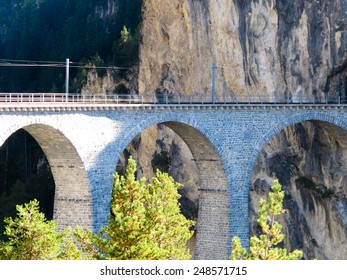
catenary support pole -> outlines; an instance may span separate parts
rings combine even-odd
[[[215,98],[216,82],[216,71],[217,67],[215,63],[213,63],[212,68],[212,101],[213,105],[215,102]]]
[[[66,102],[68,101],[69,87],[69,66],[70,62],[68,57],[66,60]]]

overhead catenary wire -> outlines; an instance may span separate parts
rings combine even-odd
[[[1,59],[0,57],[0,62],[6,62],[10,63],[14,62],[19,63],[31,63],[35,64],[40,63],[52,64],[53,63],[58,64],[63,63],[65,62],[59,61],[48,61],[32,60],[26,60],[10,59]],[[71,62],[74,63],[76,62]]]
[[[0,67],[44,67],[59,68],[63,68],[67,67],[65,62],[57,61],[44,61],[24,60],[23,60],[0,59]],[[115,66],[98,66],[90,64],[86,64],[75,62],[70,62],[69,65],[70,68],[75,68],[96,69],[100,69],[121,70],[126,70],[130,69],[129,67]]]

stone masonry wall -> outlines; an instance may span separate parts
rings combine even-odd
[[[235,235],[240,236],[244,245],[249,245],[249,194],[253,169],[261,151],[271,138],[287,126],[306,120],[317,120],[330,123],[347,130],[347,113],[346,108],[332,105],[322,106],[299,105],[285,106],[166,106],[113,107],[86,108],[50,108],[33,110],[19,109],[10,111],[0,110],[0,145],[12,134],[20,128],[26,129],[42,143],[51,143],[43,148],[49,161],[54,163],[61,173],[52,172],[56,180],[62,180],[56,197],[63,193],[64,202],[59,204],[55,215],[59,215],[58,220],[75,225],[82,222],[85,228],[93,228],[96,232],[107,223],[113,176],[119,158],[123,151],[138,134],[148,127],[161,123],[168,126],[181,136],[191,150],[197,165],[201,181],[197,232],[196,259],[228,259],[230,252],[231,239]],[[81,180],[82,184],[72,183]]]

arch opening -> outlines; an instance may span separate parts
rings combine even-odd
[[[79,225],[87,229],[92,229],[93,224],[92,201],[88,177],[81,159],[72,143],[58,130],[49,126],[41,124],[33,124],[24,127],[20,130],[34,140],[42,151],[47,161],[47,167],[49,167],[52,175],[53,182],[55,186],[53,195],[53,219],[57,221],[58,228],[62,230],[70,226],[73,227]]]
[[[46,157],[38,144],[32,136],[24,130],[20,129],[9,137],[5,142],[0,149],[0,232],[3,232],[4,228],[3,221],[5,217],[15,217],[16,213],[16,205],[26,203],[36,198],[40,203],[40,211],[44,213],[46,218],[49,220],[53,219],[53,210],[55,185],[52,173]]]
[[[259,198],[267,195],[274,179],[278,178],[285,192],[284,207],[286,211],[281,221],[286,237],[283,245],[289,250],[300,249],[304,250],[304,259],[347,259],[347,151],[347,132],[336,125],[325,121],[313,120],[308,120],[288,126],[274,136],[264,147],[255,165],[253,172],[251,185],[249,214],[250,218],[250,231],[251,235],[260,233],[256,223]]]
[[[180,200],[182,213],[188,218],[197,221],[194,236],[187,245],[195,259],[223,259],[228,257],[229,249],[229,185],[221,158],[216,149],[209,139],[194,127],[180,122],[163,122],[154,125],[144,130],[130,143],[121,156],[117,166],[117,171],[122,172],[126,165],[127,158],[131,155],[138,163],[139,170],[138,177],[150,178],[154,176],[156,167],[167,173],[184,186],[179,192],[182,196]]]

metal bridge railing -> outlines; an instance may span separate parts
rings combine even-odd
[[[211,94],[173,94],[169,93],[157,94],[114,94],[110,95],[94,94],[87,94],[83,95],[79,94],[51,93],[0,93],[0,103],[67,103],[86,104],[155,104],[159,105],[164,104],[212,104],[347,104],[347,99],[339,96],[332,96],[326,95],[319,99],[315,97],[311,97],[300,95],[293,97],[287,97],[265,94],[213,94],[213,98]]]

